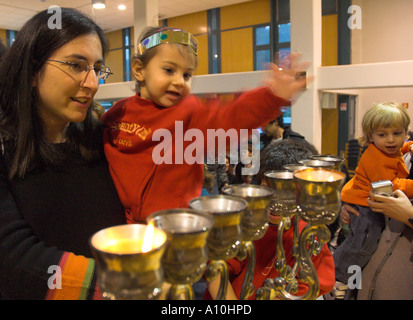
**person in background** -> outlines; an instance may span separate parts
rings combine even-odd
[[[336,280],[335,289],[325,299],[347,299],[346,295],[348,291],[348,280],[351,275],[348,270],[350,266],[356,265],[363,269],[366,265],[375,251],[383,230],[386,224],[384,215],[374,211],[369,207],[367,202],[371,188],[371,183],[386,180],[391,181],[393,190],[400,189],[410,197],[413,197],[413,180],[406,179],[409,173],[404,162],[403,155],[411,150],[413,142],[405,142],[407,137],[410,123],[410,117],[405,107],[395,103],[379,103],[370,108],[363,117],[362,124],[363,136],[361,140],[361,145],[368,145],[359,162],[353,178],[345,184],[341,192],[341,198],[343,203],[351,204],[359,212],[359,216],[351,215],[350,231],[343,242],[338,246],[333,255],[336,268]]]
[[[263,129],[263,131],[260,136],[261,148],[262,149],[269,144],[272,140],[290,139],[295,140],[306,141],[304,136],[296,132],[292,131],[291,126],[285,126],[284,121],[284,114],[282,114],[276,118],[268,123]]]
[[[265,148],[261,151],[260,164],[260,170],[258,177],[261,185],[268,185],[264,173],[273,170],[283,170],[283,166],[289,164],[296,163],[300,160],[311,158],[313,154],[312,148],[309,148],[305,142],[288,139],[273,141]],[[266,279],[278,277],[278,273],[275,268],[278,225],[280,221],[280,217],[273,212],[270,205],[269,212],[269,227],[264,237],[254,242],[256,253],[256,261],[253,280],[255,290],[263,286]],[[311,258],[317,271],[320,288],[319,296],[325,294],[331,291],[334,285],[335,280],[334,273],[334,265],[332,255],[325,243],[319,254]],[[241,261],[236,258],[227,261],[228,265],[229,275],[230,282],[228,286],[227,299],[234,300],[239,299],[243,282],[247,271],[247,258]],[[284,232],[283,237],[283,243],[286,255],[287,264],[292,267],[294,264],[295,259],[292,255],[293,239],[293,227]],[[216,298],[218,291],[221,277],[217,277],[215,280],[207,284],[208,289],[204,295],[204,299]],[[306,293],[308,289],[308,285],[304,283],[299,283],[299,287],[296,295],[300,296]],[[300,231],[306,226],[306,222],[300,221],[299,227]],[[249,298],[255,300],[255,294]]]
[[[110,75],[110,70],[104,66],[104,58],[109,49],[104,31],[93,21],[75,9],[61,8],[62,29],[50,29],[47,24],[51,16],[46,9],[35,15],[22,27],[0,66],[0,277],[0,299],[38,300],[45,299],[101,299],[101,294],[97,286],[96,265],[89,247],[89,239],[96,232],[107,227],[126,223],[123,207],[109,173],[108,165],[104,155],[102,139],[103,127],[93,115],[90,106],[98,87],[99,79]]]
[[[207,157],[205,157],[204,162],[205,166],[204,167],[204,174],[206,174],[205,172],[205,168],[212,176],[212,182],[213,182],[211,190],[210,189],[209,194],[216,195],[220,194],[223,187],[229,184],[229,181],[228,176],[226,170],[226,164],[222,164],[218,162],[218,157],[213,161]]]
[[[233,164],[231,164],[230,158],[231,157],[227,155],[226,157],[225,170],[227,175],[228,183],[229,184],[233,184],[235,183],[235,179],[234,170],[235,169]]]
[[[161,27],[151,27],[143,32],[137,45],[138,53],[132,64],[132,71],[139,84],[139,94],[122,100],[109,109],[102,117],[103,123],[107,125],[104,136],[105,151],[114,181],[126,210],[129,224],[145,221],[148,215],[159,210],[188,206],[189,201],[201,194],[204,179],[202,159],[209,152],[197,153],[200,163],[184,157],[184,151],[191,150],[193,141],[186,139],[176,142],[179,138],[177,134],[182,129],[183,135],[191,130],[202,133],[206,138],[208,129],[222,129],[226,132],[230,129],[252,129],[266,125],[269,119],[276,117],[280,114],[280,107],[302,90],[307,80],[295,77],[297,70],[307,68],[308,64],[299,62],[297,55],[292,55],[292,69],[280,69],[273,64],[271,75],[264,86],[245,93],[232,102],[225,104],[213,101],[204,103],[190,93],[192,79],[197,66],[197,40],[193,35],[180,29]],[[167,144],[158,134],[162,133],[171,138]],[[215,146],[207,145],[203,140],[201,145],[207,149]]]

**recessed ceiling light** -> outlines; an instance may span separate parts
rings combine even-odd
[[[118,9],[121,10],[126,10],[126,5],[122,4],[120,4],[119,6],[118,4]]]
[[[102,9],[106,8],[105,1],[106,0],[92,0],[92,2],[93,8],[98,9]]]

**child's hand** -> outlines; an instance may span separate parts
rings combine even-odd
[[[300,61],[299,62],[300,54],[291,54],[289,57],[283,60],[281,68],[274,64],[269,65],[272,71],[270,78],[267,81],[267,85],[275,95],[286,100],[290,99],[304,88],[305,88],[306,84],[313,79],[309,77],[297,77],[298,72],[301,72],[306,70],[311,63],[307,61],[304,62]],[[291,66],[288,68],[284,68],[287,64]]]

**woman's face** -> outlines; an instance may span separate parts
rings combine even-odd
[[[45,131],[46,138],[52,141],[60,138],[65,127],[71,122],[80,122],[84,120],[88,109],[91,104],[92,100],[98,89],[98,79],[93,69],[86,72],[77,73],[73,71],[71,66],[67,64],[49,60],[66,61],[64,62],[81,63],[85,62],[90,66],[103,66],[102,47],[98,34],[87,34],[75,38],[52,53],[48,60],[34,78],[33,85],[36,89],[38,98],[37,108],[40,116],[45,124]]]

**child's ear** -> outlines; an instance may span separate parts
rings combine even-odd
[[[132,72],[136,80],[140,82],[144,81],[143,70],[144,69],[143,66],[142,61],[138,59],[134,59],[133,63],[132,64]]]

